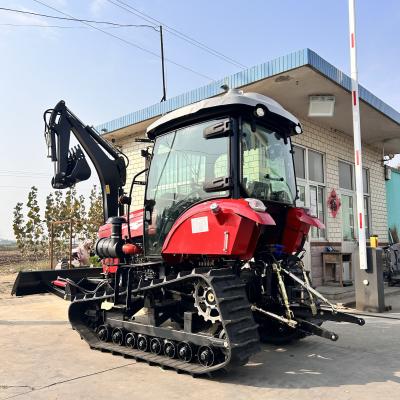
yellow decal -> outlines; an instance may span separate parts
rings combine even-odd
[[[105,185],[106,190],[106,194],[109,195],[110,193],[110,189],[109,185]]]

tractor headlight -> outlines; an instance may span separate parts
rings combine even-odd
[[[246,200],[251,208],[255,211],[260,212],[264,212],[266,211],[266,207],[262,201],[258,199],[252,198],[247,198],[244,200]]]

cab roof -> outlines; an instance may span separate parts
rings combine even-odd
[[[193,117],[201,112],[203,113],[221,108],[226,108],[230,106],[246,106],[254,108],[261,106],[267,109],[269,113],[272,113],[291,122],[294,125],[299,125],[299,121],[296,117],[286,110],[277,102],[269,97],[256,93],[251,92],[247,93],[237,89],[230,89],[224,95],[206,99],[175,110],[163,116],[147,127],[146,133],[150,137],[155,136],[157,131],[163,131],[165,127],[170,126],[175,121],[181,120],[185,117]]]

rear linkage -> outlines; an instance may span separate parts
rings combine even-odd
[[[337,306],[332,303],[311,286],[304,265],[300,259],[298,265],[302,270],[304,281],[282,266],[283,262],[275,260],[272,265],[272,269],[275,273],[277,277],[279,290],[285,310],[285,316],[280,315],[263,309],[254,304],[251,305],[251,310],[258,313],[274,319],[284,324],[293,329],[298,329],[304,333],[316,335],[334,341],[338,340],[339,337],[335,332],[329,331],[314,323],[310,322],[310,319],[322,321],[329,321],[355,323],[361,326],[365,325],[365,320],[343,312],[339,311]],[[307,291],[310,303],[309,306],[298,304],[290,304],[284,281],[282,276],[282,272],[289,277]],[[315,298],[327,306],[322,306],[321,303],[316,303]]]

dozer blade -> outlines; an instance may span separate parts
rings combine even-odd
[[[64,289],[52,283],[59,278],[68,278],[78,283],[82,278],[102,278],[102,268],[74,268],[76,269],[56,270],[27,271],[19,272],[12,289],[11,295],[21,296],[44,293],[50,292],[66,299]]]

